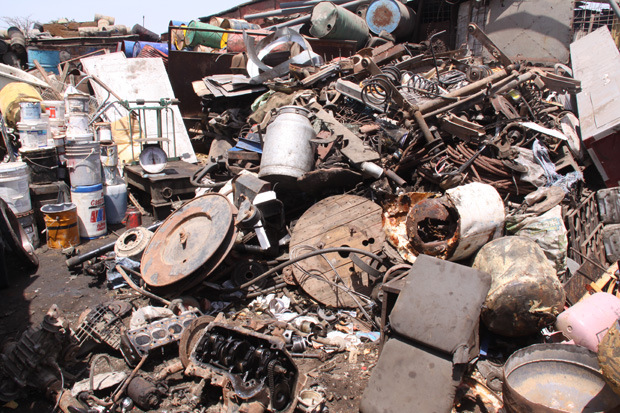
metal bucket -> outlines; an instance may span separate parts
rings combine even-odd
[[[89,113],[90,97],[89,95],[78,93],[68,95],[65,100],[65,114],[69,117],[74,114],[84,115]]]
[[[369,30],[365,21],[354,13],[341,6],[328,2],[320,2],[312,10],[310,34],[316,37],[337,40],[356,40],[358,48],[363,47],[369,38]]]
[[[225,47],[227,40],[227,33],[221,33],[222,28],[205,23],[203,23],[193,20],[188,25],[185,35],[185,44],[191,47],[202,45],[220,49]],[[219,32],[200,31],[191,30],[192,28],[203,29],[212,29],[219,30]]]
[[[47,239],[47,246],[52,249],[62,249],[79,245],[80,241],[78,226],[77,206],[73,203],[65,203],[61,204],[49,204],[41,207],[41,211],[44,215],[44,219],[46,227]]]
[[[404,39],[412,35],[414,27],[411,18],[413,13],[409,8],[399,1],[391,0],[377,0],[370,4],[366,13],[366,22],[369,28],[373,33],[378,34],[383,30],[394,35],[398,39]]]
[[[101,147],[101,165],[109,167],[114,167],[118,165],[118,149],[117,145],[112,143],[106,144],[101,144],[100,149]]]
[[[88,114],[78,113],[74,113],[69,115],[66,121],[67,129],[67,135],[82,135],[90,132],[89,122],[89,118]]]
[[[99,122],[94,124],[96,139],[94,140],[104,143],[109,143],[113,142],[111,127],[111,123],[107,122]]]
[[[260,166],[259,177],[264,177],[269,180],[282,181],[290,181],[300,177],[312,169],[314,161],[314,151],[310,141],[316,136],[308,117],[311,112],[303,107],[293,106],[284,106],[277,110],[275,117],[268,126],[264,138],[263,151]]]
[[[58,170],[59,160],[55,147],[44,148],[31,150],[20,150],[21,159],[28,165],[30,171],[31,183],[38,184],[56,182],[58,179]]]
[[[581,412],[606,412],[620,405],[620,398],[604,381],[595,353],[583,347],[565,344],[536,344],[517,351],[510,356],[504,366],[504,378],[503,391],[504,407],[507,413],[521,413],[525,412],[540,413]]]
[[[82,186],[86,186],[100,184],[102,180],[101,175],[100,152],[100,145],[98,142],[72,143],[68,142],[65,147],[66,151],[65,156],[67,160],[67,167],[69,171],[71,184],[73,187]]]

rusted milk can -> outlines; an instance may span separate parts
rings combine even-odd
[[[277,110],[275,117],[268,126],[264,136],[263,151],[260,166],[259,177],[269,180],[283,182],[295,180],[311,170],[314,162],[314,151],[310,141],[316,136],[309,119],[311,112],[303,107],[293,106],[284,106]]]

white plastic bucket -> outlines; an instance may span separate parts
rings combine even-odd
[[[26,162],[10,162],[8,163],[0,163],[0,196],[9,206],[15,214],[25,213],[31,210],[32,208],[29,190],[29,170]]]
[[[64,135],[66,131],[66,128],[64,120],[54,119],[50,118],[49,127],[50,134],[53,138],[54,137],[58,135]]]
[[[112,134],[111,129],[111,124],[108,122],[100,122],[94,124],[94,127],[96,136],[96,140],[102,143],[109,143],[113,142]]]
[[[101,154],[101,162],[103,166],[113,167],[118,165],[118,149],[116,144],[106,144],[100,142]]]
[[[21,144],[23,149],[34,149],[48,146],[48,123],[38,121],[34,123],[26,122],[18,122],[17,127],[19,134]]]
[[[52,120],[64,121],[65,117],[65,102],[59,100],[55,101],[47,100],[42,102],[44,108],[46,112],[49,115],[49,119]]]
[[[66,118],[67,134],[70,135],[80,135],[84,134],[91,133],[89,126],[89,116],[86,114],[71,114]]]
[[[101,184],[100,146],[98,142],[67,142],[65,146],[65,156],[68,170],[69,170],[71,186],[75,187],[80,186],[88,186]]]
[[[84,239],[94,239],[102,236],[107,233],[107,229],[105,211],[105,202],[103,196],[103,184],[71,187],[71,196],[72,202],[77,206],[78,224],[80,237]]]
[[[33,121],[38,121],[41,117],[41,102],[20,102],[20,118],[22,122]]]
[[[89,110],[90,96],[85,94],[71,94],[66,97],[65,102],[65,113],[68,117],[74,114],[88,114]]]
[[[112,224],[119,224],[123,221],[127,208],[127,185],[123,182],[115,185],[108,185],[104,186],[104,194],[107,223]]]
[[[66,144],[73,143],[94,143],[94,138],[93,140],[94,134],[91,132],[87,133],[79,134],[72,134],[66,133]]]

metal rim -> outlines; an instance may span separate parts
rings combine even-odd
[[[143,255],[141,270],[142,277],[149,286],[158,288],[172,285],[186,278],[213,261],[216,256],[219,262],[223,257],[222,245],[226,245],[226,253],[232,246],[231,240],[236,232],[234,225],[234,216],[237,210],[224,195],[212,193],[191,200],[167,218],[154,234]]]
[[[0,198],[0,210],[2,217],[0,220],[0,229],[5,240],[7,240],[11,248],[18,257],[20,261],[24,263],[27,267],[35,269],[38,268],[39,262],[33,246],[30,242],[25,232],[19,223],[16,216],[5,201]]]

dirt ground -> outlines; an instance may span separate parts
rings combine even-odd
[[[21,334],[28,328],[39,324],[50,307],[55,303],[59,308],[63,316],[73,328],[77,327],[80,314],[85,310],[108,300],[135,294],[131,289],[108,290],[104,277],[99,277],[80,272],[70,272],[65,263],[66,258],[60,251],[49,249],[44,245],[36,250],[40,263],[38,271],[29,274],[13,265],[9,269],[10,287],[0,291],[0,345],[4,346],[11,341],[18,340]],[[378,357],[378,344],[369,343],[359,347],[356,352],[347,352],[336,354],[324,361],[310,358],[296,358],[300,373],[298,389],[320,389],[326,395],[326,405],[331,412],[357,412],[363,391],[369,379],[371,370]],[[40,391],[32,389],[29,393],[29,397],[16,400],[16,405],[0,407],[1,412],[16,412],[49,411],[53,406]],[[78,249],[83,253],[115,241],[118,235],[110,232],[107,236],[81,244]],[[122,364],[122,356],[111,350],[108,352]],[[114,228],[119,235],[123,232],[124,228]],[[181,382],[188,378],[178,377]],[[158,410],[166,406],[165,401]]]

